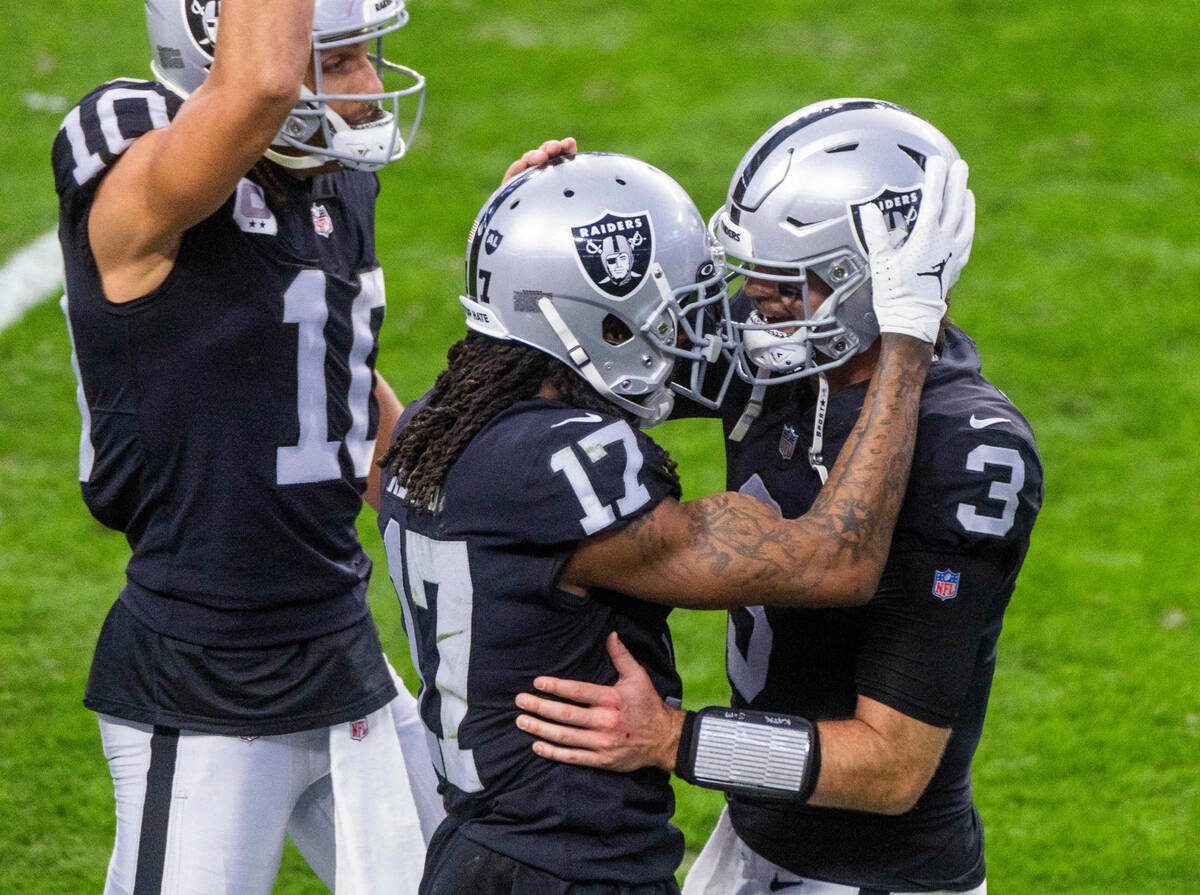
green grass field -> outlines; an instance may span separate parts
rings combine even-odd
[[[1022,407],[1038,434],[1046,471],[1046,504],[1005,625],[987,727],[975,765],[976,797],[987,828],[989,887],[993,895],[1170,895],[1200,891],[1200,412],[1200,235],[1200,15],[1195,1],[917,0],[847,4],[821,0],[701,2],[411,0],[412,21],[390,53],[429,76],[427,114],[411,156],[384,173],[378,244],[391,296],[379,364],[404,400],[421,394],[463,328],[457,299],[467,227],[510,159],[547,137],[574,134],[585,148],[633,153],[665,169],[689,189],[706,216],[720,203],[737,160],[764,128],[794,108],[827,96],[880,96],[908,106],[943,127],[971,164],[979,221],[972,261],[955,292],[952,313],[979,342],[988,375]],[[65,326],[51,301],[0,334],[0,892],[99,892],[112,839],[112,794],[94,718],[79,703],[96,632],[123,579],[126,544],[87,516],[75,483],[78,422]],[[1,50],[7,88],[0,95],[0,260],[56,224],[48,150],[63,113],[85,92],[110,77],[148,73],[140,3],[64,0],[53,7],[6,2]],[[722,615],[677,613],[673,617],[689,706],[725,702]],[[679,460],[691,495],[718,490],[724,482],[718,432],[704,424],[671,425],[658,432]],[[377,562],[372,601],[386,647],[412,682],[399,613],[372,518],[363,517],[363,537]],[[693,850],[701,845],[722,803],[716,794],[682,787],[677,818]],[[323,890],[289,849],[276,891],[312,894]]]

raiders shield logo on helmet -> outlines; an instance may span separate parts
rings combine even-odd
[[[572,230],[578,258],[590,282],[601,292],[612,297],[622,298],[634,291],[643,281],[653,257],[653,228],[649,215],[644,212],[628,215],[620,215],[610,212],[590,224],[574,226]]]
[[[190,0],[185,6],[188,25],[194,40],[199,48],[210,55],[213,53],[217,29],[217,19],[219,12],[219,0]]]
[[[863,202],[850,203],[849,207],[859,247],[865,256],[869,254],[861,221],[860,210],[865,204],[875,204],[883,214],[884,221],[890,233],[904,232],[899,243],[903,243],[915,222],[920,208],[922,191],[920,185],[904,189],[886,187],[876,196]]]

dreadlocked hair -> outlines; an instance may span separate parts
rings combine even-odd
[[[604,399],[589,383],[556,358],[520,342],[496,339],[473,331],[450,348],[447,355],[448,366],[438,376],[424,403],[378,463],[393,476],[406,491],[404,505],[417,509],[437,509],[440,503],[440,490],[451,467],[482,428],[497,415],[520,401],[533,398],[546,380],[554,387],[559,399],[570,406],[617,416],[636,426],[636,417]],[[678,481],[675,461],[659,447],[657,460],[668,475]]]

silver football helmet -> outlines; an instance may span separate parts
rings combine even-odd
[[[406,25],[408,16],[403,0],[316,0],[311,38],[316,89],[301,87],[301,98],[288,117],[267,154],[272,161],[293,169],[313,168],[335,161],[351,169],[374,171],[404,155],[415,134],[423,109],[425,78],[416,71],[383,58],[383,36]],[[156,79],[186,99],[208,76],[218,31],[220,0],[144,0],[153,58],[150,66]],[[368,54],[386,90],[376,94],[327,94],[323,85],[321,53],[334,47],[374,41],[374,53]],[[351,126],[327,104],[331,101],[367,101],[378,106],[382,114],[364,124]],[[415,112],[402,135],[401,100],[415,103]]]
[[[714,407],[731,377],[727,372],[715,399],[700,395],[709,366],[724,354],[730,370],[732,344],[722,259],[691,199],[675,181],[651,165],[625,155],[585,153],[525,172],[499,188],[482,207],[470,231],[466,261],[466,294],[461,297],[469,328],[496,338],[522,342],[557,358],[587,380],[602,397],[637,417],[644,428],[662,421],[673,407],[672,376],[678,360],[690,361],[689,377],[674,389]]]
[[[725,205],[710,219],[710,231],[726,251],[731,271],[753,278],[793,284],[803,301],[804,319],[770,322],[753,309],[747,318],[733,324],[737,340],[736,365],[740,377],[756,385],[786,382],[836,367],[873,344],[879,333],[872,307],[869,261],[858,210],[869,202],[879,206],[897,244],[905,239],[920,207],[925,160],[940,155],[949,163],[960,157],[953,144],[934,126],[900,106],[872,99],[833,99],[806,106],[773,125],[745,154],[732,180]],[[808,293],[808,275],[813,274],[831,290],[830,298],[814,309]]]

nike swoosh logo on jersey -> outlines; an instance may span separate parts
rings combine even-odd
[[[969,420],[969,425],[974,429],[982,429],[998,423],[1006,422],[1010,422],[1009,418],[999,417],[979,419],[973,413]]]
[[[602,422],[602,417],[597,414],[588,412],[582,416],[569,418],[552,425],[551,428],[556,428],[571,423],[595,423]]]

